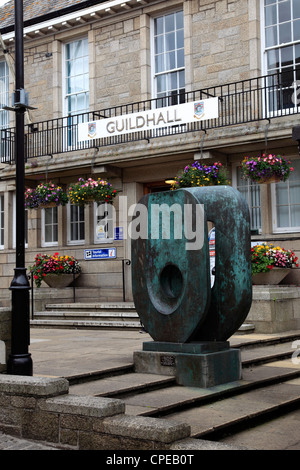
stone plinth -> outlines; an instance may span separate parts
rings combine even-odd
[[[267,285],[263,286],[253,286],[253,296],[252,305],[246,320],[246,322],[254,324],[255,332],[260,333],[274,333],[300,329],[300,287],[294,286],[288,286],[278,285],[276,286]]]
[[[241,364],[240,351],[237,349],[230,349],[228,341],[222,342],[173,343],[149,342],[143,344],[143,351],[138,351],[134,352],[134,363],[136,372],[163,375],[175,376],[176,382],[180,385],[195,387],[207,388],[222,384],[236,381],[241,379]]]

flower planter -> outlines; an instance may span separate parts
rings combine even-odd
[[[282,268],[278,267],[277,269],[276,267],[271,270],[267,272],[263,272],[254,274],[252,276],[252,284],[255,285],[276,285],[280,283],[289,273],[291,270],[291,268]]]
[[[80,274],[79,273],[74,275],[72,274],[64,273],[60,273],[62,274],[48,274],[44,277],[44,281],[49,287],[54,288],[64,288],[70,286],[74,280],[78,278]]]
[[[47,208],[52,208],[57,206],[58,205],[54,202],[49,202],[51,203],[43,204],[39,207],[46,209]]]
[[[259,184],[264,184],[279,183],[281,181],[280,178],[275,175],[272,176],[266,179],[263,179],[256,182]]]

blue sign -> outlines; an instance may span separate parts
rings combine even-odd
[[[85,252],[85,260],[92,260],[107,259],[111,259],[116,258],[116,248],[106,248],[104,249],[86,249]]]
[[[124,239],[123,228],[124,227],[115,227],[114,232],[114,240],[122,240]]]

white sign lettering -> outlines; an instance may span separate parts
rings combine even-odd
[[[85,141],[92,139],[96,139],[156,129],[206,120],[210,119],[214,119],[218,117],[218,98],[212,98],[173,106],[135,113],[82,123],[78,125],[78,142]]]

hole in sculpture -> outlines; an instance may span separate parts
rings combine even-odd
[[[180,270],[175,264],[169,264],[165,266],[160,275],[160,283],[163,290],[166,296],[173,299],[178,297],[181,293],[183,285],[183,278]]]

